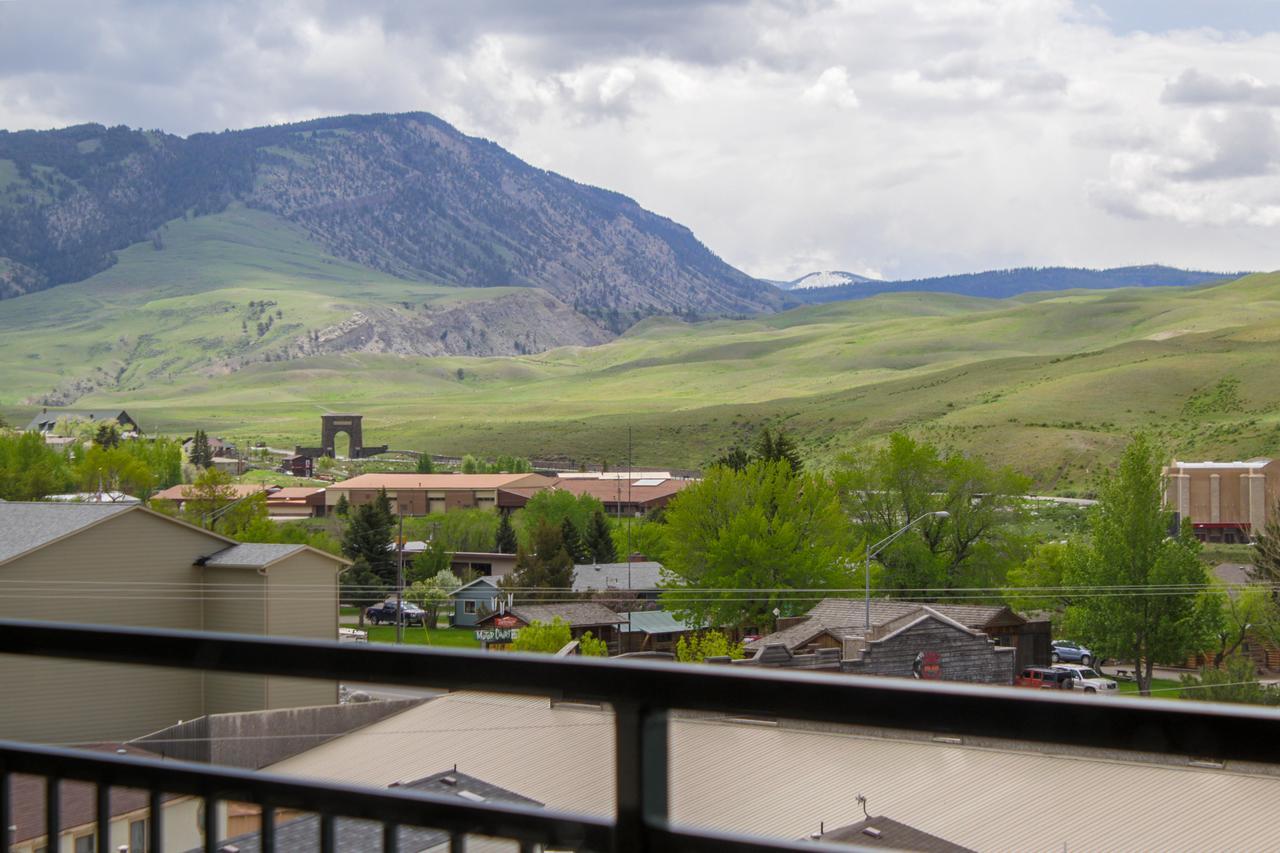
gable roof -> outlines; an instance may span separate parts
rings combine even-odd
[[[548,624],[558,617],[571,627],[582,627],[602,625],[616,625],[625,622],[625,618],[601,604],[593,602],[564,602],[562,603],[540,603],[518,604],[508,608],[508,612],[527,624],[536,621]]]
[[[623,562],[575,565],[572,584],[573,591],[590,591],[612,589],[652,590],[658,588],[663,567],[661,563],[652,561],[639,561],[629,563]]]
[[[471,802],[496,802],[540,808],[542,803],[454,770],[445,771],[407,783],[392,783],[391,787],[413,790],[440,796],[452,796]],[[346,853],[383,853],[383,826],[379,821],[339,818],[335,822],[335,848]],[[318,848],[319,832],[319,816],[309,815],[278,825],[275,834],[275,850],[279,853],[310,853]],[[399,849],[406,851],[424,851],[449,842],[449,833],[441,830],[400,826],[398,830]],[[262,847],[257,830],[219,843],[220,850],[232,845],[242,853],[258,853]]]
[[[840,842],[859,845],[864,848],[915,851],[919,853],[975,853],[972,850],[883,816],[867,818],[857,823],[831,830],[813,839],[824,842]]]
[[[281,488],[273,485],[242,483],[232,483],[218,487],[233,494],[235,498],[243,498],[262,493],[270,496]],[[196,486],[192,484],[179,484],[163,490],[153,495],[152,500],[173,501],[183,501],[194,497]]]
[[[198,565],[215,568],[241,568],[264,569],[298,553],[309,552],[322,556],[345,566],[352,565],[352,560],[302,544],[262,543],[240,543],[216,552],[199,560]]]
[[[606,503],[634,504],[643,506],[668,500],[693,482],[689,480],[669,479],[584,479],[572,478],[558,480],[554,487],[568,491],[578,496],[590,495]]]
[[[217,541],[235,544],[232,539],[153,511],[140,504],[111,504],[63,502],[0,502],[0,565],[128,512],[139,512],[197,531]]]
[[[47,428],[51,428],[61,419],[88,421],[105,421],[126,419],[131,422],[136,423],[127,412],[121,409],[101,410],[49,410],[36,415],[26,427],[26,431],[42,431]]]
[[[499,588],[498,583],[488,576],[481,576],[472,581],[461,586],[447,594],[451,596],[476,585],[483,583],[493,587],[495,590]]]
[[[793,650],[802,646],[826,632],[838,637],[863,634],[866,617],[866,601],[859,599],[825,598],[810,610],[805,620],[746,644],[747,649],[761,648],[765,645],[779,643]],[[926,606],[935,613],[971,630],[981,630],[994,623],[1021,624],[1027,622],[1005,605],[961,605],[931,602],[900,601],[885,599],[871,599],[871,624],[873,628],[898,619]]]

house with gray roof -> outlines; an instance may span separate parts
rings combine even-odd
[[[99,423],[113,421],[118,424],[122,432],[141,432],[139,425],[126,411],[113,409],[103,410],[83,410],[61,409],[50,410],[45,408],[27,424],[25,431],[36,432],[43,434],[52,433],[56,428],[59,420]]]
[[[575,565],[572,586],[574,592],[598,592],[610,590],[634,591],[640,598],[654,600],[658,597],[663,564],[653,561],[607,563]]]
[[[607,643],[612,654],[619,651],[619,626],[626,622],[625,618],[602,604],[586,601],[516,603],[502,610],[485,615],[476,623],[477,628],[485,630],[496,629],[519,630],[536,621],[545,624],[551,624],[557,619],[568,624],[572,639],[578,639],[588,632]]]
[[[0,617],[147,627],[187,629],[333,640],[337,638],[338,580],[349,561],[304,545],[242,543],[132,503],[4,502],[0,510]],[[68,697],[68,701],[0,701],[0,738],[46,742],[99,742],[125,740],[208,714],[332,704],[337,701],[337,683],[300,679],[0,656],[0,682],[10,696]],[[93,714],[84,713],[84,702],[69,697],[92,697]]]
[[[487,576],[482,576],[450,592],[449,597],[453,604],[453,608],[450,614],[449,621],[451,627],[472,627],[494,610],[493,600],[500,594],[498,580]]]
[[[542,803],[460,772],[455,769],[441,772],[406,783],[392,783],[390,788],[453,798],[466,803],[496,803],[542,809]],[[383,827],[381,822],[348,818],[337,818],[334,827],[335,849],[348,853],[383,853]],[[276,825],[274,853],[311,853],[319,848],[320,818],[315,815],[308,815]],[[422,827],[398,826],[398,848],[399,853],[433,853],[450,849],[450,834],[444,831]],[[223,851],[234,850],[238,853],[259,853],[263,850],[259,833],[255,831],[222,841],[217,848]],[[197,853],[205,848],[198,848],[190,853]]]

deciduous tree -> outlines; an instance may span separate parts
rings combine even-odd
[[[725,634],[719,631],[711,630],[683,636],[677,641],[676,652],[676,660],[680,662],[701,663],[708,657],[728,657],[732,659],[742,659],[745,655],[743,644],[731,642]]]

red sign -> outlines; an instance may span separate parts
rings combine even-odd
[[[913,666],[913,676],[918,679],[941,680],[941,664],[940,653],[935,651],[922,651],[917,654]]]
[[[518,618],[512,615],[509,614],[496,617],[493,621],[494,628],[505,629],[514,628],[518,626],[519,622]]]

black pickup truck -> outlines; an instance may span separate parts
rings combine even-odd
[[[392,599],[366,609],[364,618],[375,625],[386,623],[395,625],[396,601]],[[425,612],[416,605],[406,601],[400,604],[403,625],[424,625]]]

